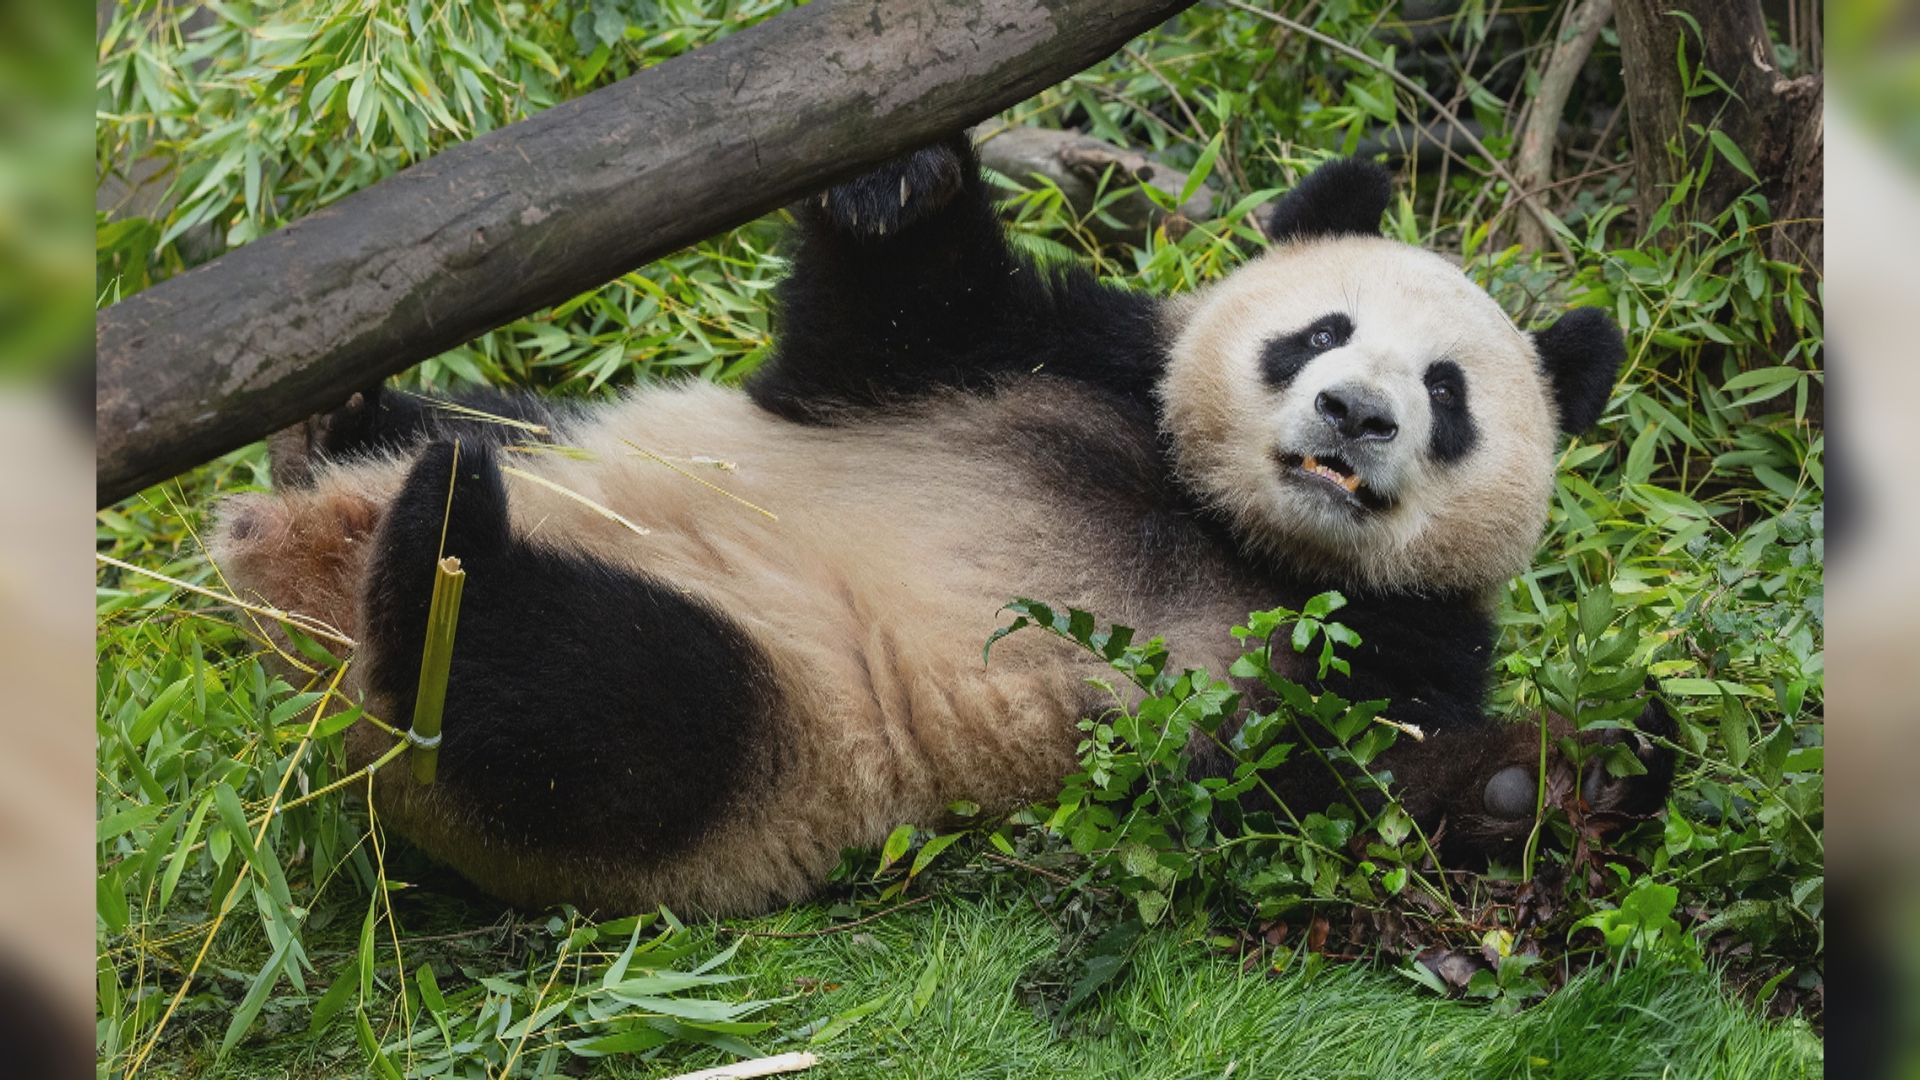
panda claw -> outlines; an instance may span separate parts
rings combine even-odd
[[[877,239],[901,233],[945,208],[977,172],[970,146],[961,134],[894,159],[819,196],[820,220],[835,230],[868,239]]]

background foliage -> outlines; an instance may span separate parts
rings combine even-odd
[[[225,589],[198,542],[215,498],[266,484],[264,455],[253,447],[99,514],[99,552],[173,581],[102,564],[99,580],[99,1046],[104,1071],[535,1075],[574,1061],[639,1073],[803,1045],[822,1046],[850,1075],[936,1061],[943,1076],[1029,1065],[1123,1072],[1143,1045],[1169,1045],[1173,1071],[1316,1060],[1359,1074],[1589,1073],[1607,1065],[1791,1076],[1813,1069],[1804,1024],[1820,1015],[1823,956],[1823,472],[1820,282],[1768,254],[1769,209],[1757,195],[1705,214],[1682,183],[1651,222],[1636,220],[1610,35],[1577,84],[1550,194],[1570,259],[1513,245],[1515,211],[1494,165],[1507,159],[1562,6],[1323,0],[1281,12],[1368,57],[1365,63],[1241,5],[1199,7],[1002,120],[1082,129],[1191,171],[1223,192],[1209,220],[1102,247],[1082,212],[1046,183],[1009,177],[1016,239],[1040,254],[1088,259],[1111,280],[1163,293],[1220,277],[1259,246],[1249,213],[1326,154],[1393,152],[1405,179],[1387,225],[1400,238],[1457,255],[1525,326],[1577,303],[1607,307],[1629,331],[1631,360],[1599,430],[1566,448],[1548,539],[1536,566],[1502,596],[1497,711],[1527,721],[1546,706],[1593,723],[1618,719],[1651,677],[1679,720],[1680,777],[1666,818],[1630,832],[1601,864],[1569,862],[1570,825],[1551,815],[1535,869],[1566,878],[1552,932],[1516,925],[1498,902],[1434,940],[1478,931],[1480,956],[1459,980],[1383,945],[1370,952],[1427,987],[1362,972],[1319,973],[1332,922],[1404,889],[1426,869],[1413,838],[1324,814],[1285,830],[1289,879],[1237,880],[1221,905],[1219,875],[1074,831],[1080,800],[959,835],[900,831],[879,855],[851,859],[830,899],[730,931],[657,913],[592,926],[570,912],[506,915],[384,841],[343,762],[336,733],[347,723],[322,662],[303,683],[271,674],[255,626],[188,587]],[[611,0],[549,5],[404,1],[172,4],[149,0],[116,8],[99,35],[97,293],[107,304],[464,140],[778,13],[771,0]],[[717,237],[424,363],[404,378],[429,389],[493,383],[594,398],[652,378],[740,379],[767,355],[769,289],[783,271],[778,215]],[[1136,716],[1091,732],[1081,794],[1111,784],[1116,759],[1161,768]],[[1510,1028],[1434,993],[1465,990],[1508,1009],[1572,979]],[[1327,1034],[1310,1046],[1257,1021],[1304,1007]],[[1749,170],[1739,146],[1718,139],[1696,169]],[[1478,133],[1478,148],[1452,138],[1413,83]],[[1285,977],[1243,981],[1214,952]],[[906,901],[921,911],[844,927]]]

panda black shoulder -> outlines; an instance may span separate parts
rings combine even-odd
[[[1150,406],[1154,387],[1166,363],[1168,336],[1161,298],[1104,285],[1080,267],[1043,268],[1019,258],[987,297],[976,296],[984,287],[966,287],[958,297],[940,297],[935,289],[889,309],[884,319],[868,308],[872,298],[840,294],[837,289],[783,288],[780,300],[784,320],[782,349],[745,386],[758,406],[784,419],[809,424],[835,424],[913,405],[948,391],[990,395],[1029,375],[1087,384]],[[973,314],[943,326],[923,308],[950,303]],[[799,333],[793,323],[810,324],[814,329]]]

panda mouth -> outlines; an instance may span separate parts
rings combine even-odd
[[[1280,459],[1284,475],[1297,481],[1331,492],[1336,492],[1355,508],[1369,511],[1383,509],[1388,502],[1369,487],[1348,462],[1335,455],[1283,454]]]

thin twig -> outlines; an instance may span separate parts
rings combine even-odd
[[[1572,176],[1551,182],[1530,190],[1529,194],[1536,196],[1544,193],[1580,183],[1601,176],[1632,168],[1632,162],[1621,162],[1587,170]],[[1519,201],[1510,200],[1498,208],[1487,220],[1487,227],[1490,233],[1497,228],[1500,221]]]
[[[171,577],[165,574],[138,566],[101,553],[96,553],[97,560],[110,566],[161,581],[176,588],[182,589],[294,627],[309,636],[321,638],[351,649],[357,647],[355,641],[317,619],[262,605],[255,604]]]
[[[284,812],[318,799],[362,780],[370,780],[383,767],[399,756],[410,744],[404,738],[367,765],[301,797],[289,801],[276,812]],[[360,720],[368,719],[363,715]]]
[[[540,990],[529,1011],[529,1017],[539,1013],[552,989],[568,957],[572,941],[573,922],[569,921],[569,936],[562,940],[547,980]],[[512,1075],[513,1067],[522,1053],[528,1037],[533,1032],[535,1025],[528,1021],[498,1074],[500,1080],[505,1080]]]
[[[1516,192],[1521,187],[1507,168],[1460,119],[1457,114],[1417,82],[1362,51],[1332,37],[1280,15],[1254,7],[1239,0],[1220,0],[1228,6],[1277,23],[1321,43],[1338,52],[1383,73],[1424,101],[1455,129],[1474,151],[1487,160],[1492,171]],[[1575,261],[1574,255],[1559,232],[1559,223],[1531,197],[1522,197],[1521,202],[1546,230],[1559,253],[1570,263]]]
[[[466,419],[520,429],[539,436],[551,435],[550,427],[529,421],[503,416],[456,402],[436,398],[423,394],[412,395],[432,407]]]
[[[668,468],[672,471],[775,521],[779,520],[776,514],[675,464],[662,456],[627,439],[620,440],[637,453]]]
[[[1129,46],[1124,51],[1128,58],[1142,67],[1165,87],[1177,107],[1195,133],[1206,131],[1197,116],[1175,84],[1144,54]],[[1230,138],[1223,138],[1221,155],[1229,171],[1243,193],[1251,189]]]
[[[490,935],[503,936],[511,935],[519,924],[512,910],[504,912],[490,924],[458,931],[427,935],[413,935],[405,938],[405,943],[409,945],[449,942]]]
[[[1151,111],[1147,105],[1122,91],[1117,91],[1098,83],[1087,83],[1086,88],[1096,96],[1110,102],[1116,102],[1134,111],[1137,116],[1153,123],[1175,140],[1197,147],[1204,147],[1204,142]],[[1016,126],[1009,124],[1008,128]]]
[[[814,1066],[819,1059],[811,1052],[799,1051],[738,1062],[674,1076],[666,1080],[743,1080],[805,1070]]]
[[[651,530],[639,525],[608,507],[570,488],[538,475],[510,466],[500,466],[500,472],[535,483],[584,506],[608,520],[620,525],[641,536],[651,535]]]
[[[1068,876],[1013,857],[1006,856],[996,852],[983,852],[981,856],[989,861],[1029,872],[1064,886],[1070,886],[1074,879]]]
[[[1625,115],[1626,109],[1624,103],[1613,109],[1605,125],[1589,151],[1581,154],[1586,167],[1590,169],[1595,167],[1595,162],[1605,155],[1620,122]]]

